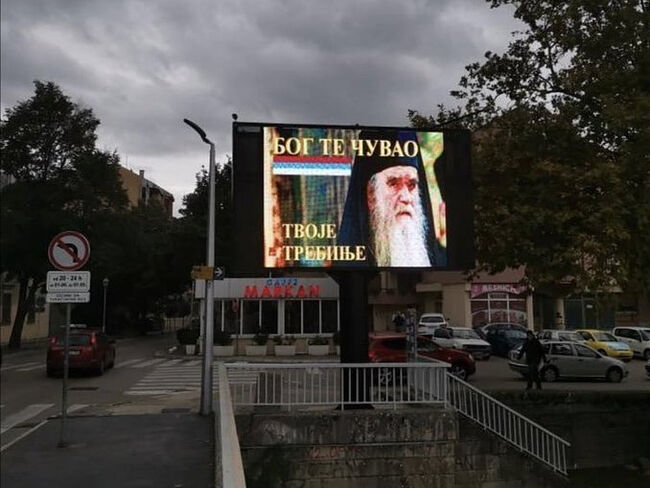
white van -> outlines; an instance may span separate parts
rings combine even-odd
[[[612,332],[612,333],[619,341],[627,343],[635,356],[640,356],[646,360],[650,360],[650,327],[639,327],[625,326],[623,327],[615,327]]]

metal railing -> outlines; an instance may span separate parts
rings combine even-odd
[[[284,407],[339,406],[343,409],[349,406],[366,404],[381,405],[391,405],[395,408],[401,404],[444,404],[446,383],[445,378],[446,363],[284,363],[228,363],[227,367],[232,398],[236,406],[277,406]]]
[[[567,453],[570,443],[473,386],[446,372],[448,385],[446,398],[449,405],[462,414],[508,442],[520,450],[535,458],[563,475],[567,476]]]

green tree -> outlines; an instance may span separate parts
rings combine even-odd
[[[566,1],[490,0],[492,8],[510,4],[526,28],[515,36],[504,54],[486,53],[484,62],[470,64],[453,94],[461,104],[451,109],[440,105],[435,116],[426,116],[411,110],[409,116],[413,126],[465,127],[475,131],[473,155],[476,201],[477,256],[485,269],[498,272],[508,266],[527,265],[527,275],[538,285],[555,285],[572,280],[572,287],[595,289],[617,284],[639,290],[650,288],[650,155],[650,3],[646,0],[570,0]]]
[[[19,299],[9,344],[11,348],[19,348],[25,316],[37,290],[43,286],[45,275],[50,266],[47,261],[47,246],[52,237],[62,230],[78,230],[86,233],[91,240],[97,236],[96,227],[103,217],[124,210],[127,200],[119,179],[119,159],[116,154],[102,152],[95,148],[96,136],[95,131],[99,124],[92,111],[72,102],[55,83],[35,81],[35,95],[6,111],[0,124],[1,172],[15,180],[2,188],[1,228],[0,247],[2,254],[0,270],[19,284]]]

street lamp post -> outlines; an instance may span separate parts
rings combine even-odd
[[[202,374],[201,405],[200,411],[202,415],[209,415],[212,411],[212,382],[213,374],[212,357],[214,316],[213,279],[206,280],[205,295],[206,304],[205,309],[203,352],[204,350]],[[183,119],[184,122],[197,132],[203,141],[210,146],[209,191],[208,223],[207,228],[208,233],[206,265],[213,269],[215,257],[215,170],[215,145],[207,137],[205,132],[196,124],[188,119]]]
[[[107,293],[107,289],[109,284],[109,280],[106,276],[102,281],[103,287],[103,303],[102,326],[102,332],[105,333],[106,331],[106,315]]]

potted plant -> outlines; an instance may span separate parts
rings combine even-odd
[[[246,356],[255,356],[266,355],[267,350],[268,334],[263,334],[260,329],[253,338],[253,345],[246,345]]]
[[[285,336],[278,336],[274,337],[275,347],[275,356],[294,356],[296,352],[295,337],[291,335]]]
[[[183,346],[187,355],[191,355],[195,354],[196,350],[196,344],[198,340],[200,334],[199,329],[193,328],[183,328],[178,330],[176,334],[177,339],[179,343]]]
[[[340,331],[338,330],[333,333],[332,338],[334,344],[336,349],[336,354],[340,356]]]
[[[232,343],[232,338],[229,333],[222,330],[215,330],[214,336],[213,355],[218,356],[234,356],[234,346]]]
[[[329,341],[326,337],[316,336],[308,339],[308,354],[318,356],[327,355],[329,352]]]

